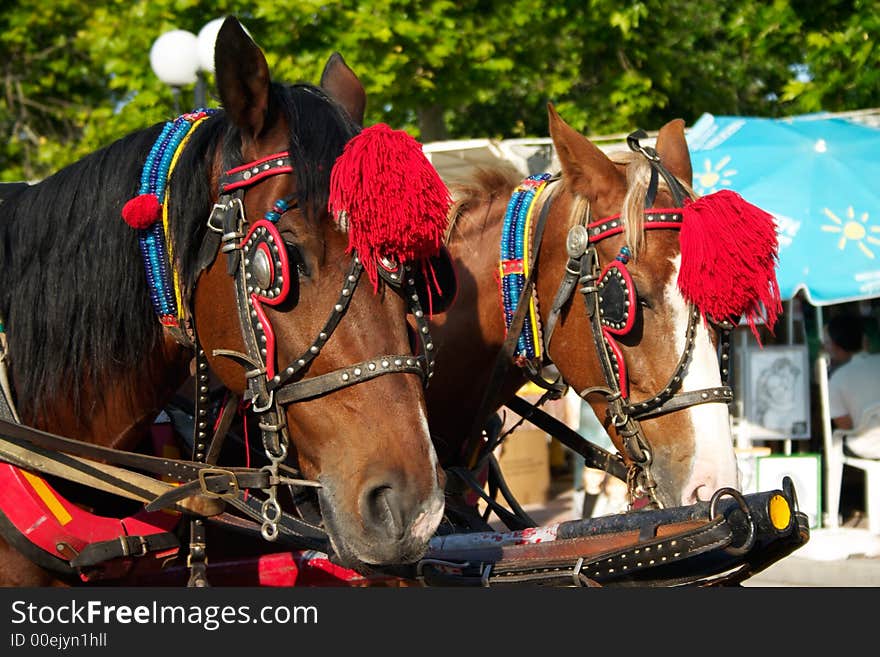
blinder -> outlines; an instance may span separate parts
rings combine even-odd
[[[607,332],[618,336],[627,334],[633,327],[637,310],[636,299],[636,287],[628,270],[625,263],[619,260],[615,260],[607,265],[603,270],[597,283],[599,298],[599,311],[602,325]]]
[[[255,335],[265,344],[266,351],[265,358],[266,373],[268,377],[274,376],[276,370],[275,359],[275,337],[271,322],[265,313],[263,305],[277,306],[284,301],[293,293],[294,297],[298,297],[298,279],[291,278],[288,255],[277,227],[270,221],[264,219],[254,222],[240,245],[244,256],[243,264],[246,288],[253,312],[247,314]]]
[[[410,269],[409,276],[412,281],[411,285],[430,316],[440,313],[446,312],[454,301],[458,289],[455,268],[450,254],[446,246],[441,246],[440,250],[437,255],[429,257],[420,267],[414,267]],[[402,293],[401,281],[403,269],[399,263],[380,257],[378,271],[381,277],[391,284],[392,288]]]
[[[244,260],[245,275],[248,293],[256,300],[274,306],[285,300],[292,290],[296,295],[299,280],[291,278],[288,255],[277,227],[268,220],[260,220],[253,223],[241,246],[246,256]]]

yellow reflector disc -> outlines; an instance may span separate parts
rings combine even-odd
[[[789,526],[791,519],[791,509],[786,499],[782,496],[777,494],[771,497],[768,504],[769,517],[774,527],[778,530],[784,530]]]

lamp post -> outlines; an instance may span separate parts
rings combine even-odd
[[[218,17],[204,25],[197,36],[186,30],[176,29],[163,33],[154,41],[150,51],[150,62],[152,70],[160,80],[171,87],[174,98],[176,113],[180,114],[180,91],[182,86],[194,84],[194,105],[199,109],[207,104],[205,72],[214,72],[214,44],[223,19]]]

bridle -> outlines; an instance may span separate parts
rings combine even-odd
[[[294,171],[289,153],[282,152],[225,170],[219,181],[219,197],[208,219],[208,230],[201,248],[199,267],[204,270],[218,252],[227,255],[227,271],[234,279],[237,312],[246,352],[216,348],[212,354],[231,359],[244,367],[247,384],[244,398],[258,418],[271,481],[279,480],[279,468],[288,455],[289,439],[283,408],[292,403],[317,397],[388,374],[412,373],[420,375],[425,386],[433,372],[434,360],[433,345],[413,273],[413,265],[380,258],[378,270],[381,278],[405,299],[417,325],[423,354],[386,354],[309,378],[302,378],[335,331],[348,308],[364,269],[357,253],[353,253],[338,296],[321,330],[302,354],[283,367],[277,366],[275,334],[264,306],[276,306],[288,298],[298,282],[291,268],[284,243],[275,224],[282,214],[293,207],[291,198],[279,199],[262,219],[249,223],[245,213],[244,198],[246,191],[269,177]],[[279,535],[277,523],[282,514],[274,484],[262,506],[262,537],[271,541]],[[206,425],[197,423],[194,460],[203,460],[208,449]],[[196,341],[196,369],[200,374],[205,371],[204,354]],[[200,384],[198,402],[207,403],[206,387]],[[197,403],[196,417],[205,415]],[[316,486],[316,482],[299,482]]]
[[[656,482],[652,473],[653,452],[639,421],[705,403],[731,403],[734,394],[728,384],[730,333],[734,326],[729,320],[719,321],[709,320],[718,335],[723,386],[680,392],[686,367],[691,359],[701,313],[692,303],[688,303],[688,320],[683,351],[666,385],[650,398],[639,402],[629,401],[628,378],[624,357],[615,339],[631,331],[638,310],[636,287],[626,267],[630,254],[625,246],[614,260],[602,266],[597,249],[598,242],[624,231],[620,215],[592,221],[589,204],[584,198],[574,205],[575,220],[566,240],[568,258],[563,279],[554,298],[544,333],[545,353],[549,353],[553,331],[563,307],[571,297],[576,287],[583,297],[592,330],[592,336],[606,383],[576,392],[585,400],[596,394],[602,395],[607,403],[609,417],[621,439],[628,459],[627,481],[630,501],[646,496],[650,505],[663,508],[656,494]],[[640,145],[638,139],[648,137],[643,131],[636,131],[627,138],[628,147],[646,158],[651,166],[651,177],[645,202],[645,229],[681,230],[682,214],[672,209],[651,209],[658,189],[659,176],[663,176],[672,194],[677,208],[681,208],[688,195],[679,181],[663,166],[656,149]]]

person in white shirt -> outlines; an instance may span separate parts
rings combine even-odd
[[[831,360],[832,368],[828,386],[830,416],[835,429],[851,429],[859,423],[866,408],[880,402],[880,354],[869,354],[865,349],[863,318],[857,315],[843,314],[832,318],[825,326],[824,346]],[[880,458],[880,427],[874,430],[855,437],[848,438],[844,446],[850,453],[865,458]]]

